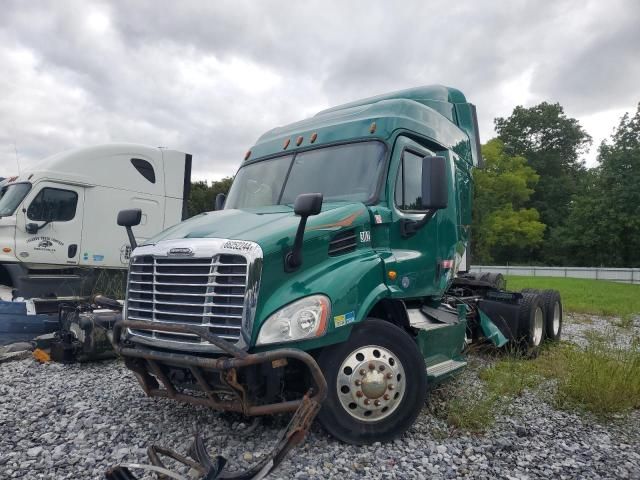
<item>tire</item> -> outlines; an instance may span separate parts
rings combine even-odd
[[[531,354],[537,353],[544,339],[545,323],[545,313],[544,306],[541,295],[536,293],[524,293],[520,306],[518,323],[521,334],[522,342],[522,347],[525,352]]]
[[[541,291],[541,296],[545,313],[545,336],[550,341],[560,341],[563,322],[563,308],[560,293],[556,290],[549,290],[551,289]]]
[[[319,355],[318,362],[327,380],[328,394],[318,416],[320,422],[329,433],[343,442],[358,445],[389,441],[399,436],[412,426],[425,403],[427,392],[427,379],[424,359],[415,341],[402,329],[388,322],[378,319],[370,318],[353,328],[348,341],[324,349]]]
[[[486,282],[490,283],[493,287],[499,290],[503,290],[506,289],[506,281],[503,275],[499,273],[482,273],[479,279]]]
[[[523,294],[525,293],[529,293],[538,294],[542,292],[538,289],[532,288],[525,288],[521,290],[522,295]]]

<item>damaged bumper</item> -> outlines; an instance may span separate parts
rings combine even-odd
[[[225,461],[219,457],[214,461],[209,458],[201,438],[196,437],[190,459],[170,450],[155,446],[149,447],[149,455],[152,465],[145,466],[159,473],[163,470],[167,478],[179,478],[169,476],[158,455],[160,453],[189,465],[200,473],[202,478],[233,478],[254,479],[261,478],[276,468],[290,450],[303,441],[327,394],[326,381],[318,365],[311,355],[298,349],[285,348],[259,353],[251,354],[210,333],[205,326],[165,323],[153,323],[153,329],[157,331],[196,335],[221,349],[224,355],[216,358],[150,348],[125,341],[123,333],[127,329],[149,329],[149,322],[133,320],[120,320],[114,325],[113,342],[116,353],[124,357],[128,368],[134,372],[146,394],[150,396],[164,397],[221,410],[237,412],[250,416],[295,412],[288,426],[281,434],[270,455],[246,471],[227,474],[223,469]],[[262,403],[248,395],[247,387],[238,381],[239,373],[242,369],[270,363],[272,368],[282,367],[292,360],[299,362],[307,369],[314,385],[301,399],[268,403]],[[168,366],[184,369],[195,379],[200,394],[182,388],[167,375]],[[110,470],[107,478],[136,478],[121,475],[131,474],[122,466]],[[211,382],[211,372],[219,374],[219,382]],[[146,468],[137,464],[135,468]]]

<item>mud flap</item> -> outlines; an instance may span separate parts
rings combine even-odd
[[[483,332],[485,337],[487,338],[495,345],[499,348],[503,346],[508,343],[508,339],[505,336],[500,330],[482,310],[478,309],[479,314],[480,318],[480,326]]]

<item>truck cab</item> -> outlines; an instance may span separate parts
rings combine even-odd
[[[133,205],[143,210],[142,222],[136,232],[141,242],[184,218],[185,196],[188,192],[191,155],[176,151],[130,144],[110,144],[65,151],[45,159],[33,169],[6,179],[0,184],[0,282],[17,296],[26,298],[77,295],[90,289],[97,269],[127,269],[130,251],[125,233],[114,224],[119,210]]]
[[[351,444],[390,440],[410,427],[423,405],[428,386],[449,377],[467,365],[462,352],[469,340],[491,337],[498,345],[531,333],[529,323],[515,320],[523,310],[519,293],[488,299],[482,292],[491,286],[469,280],[451,290],[468,246],[473,192],[472,169],[481,164],[475,109],[459,90],[442,86],[428,86],[383,95],[326,110],[311,118],[266,132],[247,153],[227,197],[218,199],[219,210],[198,215],[146,241],[132,252],[124,319],[114,333],[116,347],[149,395],[163,396],[252,415],[292,410],[301,406],[289,396],[309,389],[326,395],[318,418],[331,434]],[[482,297],[491,313],[499,303],[513,320],[499,326],[476,308]]]

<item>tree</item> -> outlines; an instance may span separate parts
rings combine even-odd
[[[207,181],[197,181],[191,183],[191,189],[188,201],[188,216],[190,217],[199,213],[214,210],[215,200],[218,193],[222,193],[227,194],[233,181],[233,177],[226,177],[220,180],[211,182],[210,186]]]
[[[566,255],[574,263],[584,266],[640,267],[640,175],[640,103],[633,118],[628,114],[624,115],[609,142],[605,141],[600,145],[598,159],[599,165],[590,175],[583,192],[576,196],[572,204],[566,226],[558,231],[556,240]]]
[[[520,156],[510,156],[505,153],[503,141],[493,138],[482,147],[482,153],[485,160],[485,167],[474,171],[475,190],[474,197],[472,245],[474,262],[481,263],[528,260],[531,251],[538,247],[543,239],[545,225],[541,223],[539,214],[534,208],[524,208],[534,190],[538,177],[536,173],[527,163],[526,159]]]
[[[509,155],[523,156],[540,177],[528,206],[539,211],[542,221],[549,227],[548,235],[552,234],[553,229],[563,224],[568,214],[572,196],[578,191],[586,170],[579,156],[586,151],[591,143],[591,138],[576,119],[568,117],[559,103],[554,104],[543,102],[538,105],[528,108],[517,106],[508,118],[495,118],[495,126],[498,137],[504,144],[505,152]]]

